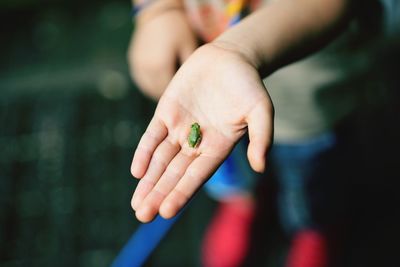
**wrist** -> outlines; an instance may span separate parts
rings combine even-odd
[[[260,69],[262,64],[260,59],[254,49],[245,46],[240,44],[240,42],[236,42],[227,38],[224,38],[224,36],[221,36],[216,39],[209,44],[213,46],[231,53],[235,54],[241,58],[257,70],[259,70]]]
[[[145,23],[150,20],[169,11],[174,10],[184,10],[183,0],[139,0],[134,2],[134,6],[135,18],[136,23],[141,24]]]

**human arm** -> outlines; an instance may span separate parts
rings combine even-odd
[[[270,2],[266,7],[262,8],[246,18],[237,25],[219,36],[213,43],[217,45],[241,54],[257,69],[262,77],[282,66],[301,58],[317,50],[329,42],[344,28],[351,17],[355,0],[276,0]]]
[[[158,100],[175,73],[177,69],[198,46],[196,37],[187,20],[184,10],[182,0],[155,0],[144,6],[136,16],[135,29],[128,50],[128,60],[131,75],[141,91],[154,100]],[[145,2],[137,0],[132,3],[137,6]]]
[[[346,19],[349,8],[349,0],[283,0],[273,2],[247,18],[212,42],[199,48],[178,71],[160,100],[152,120],[141,140],[135,153],[131,170],[133,176],[141,179],[132,198],[132,205],[138,219],[144,222],[150,221],[158,213],[167,218],[174,216],[187,202],[203,183],[207,180],[226,157],[241,137],[248,131],[250,141],[247,155],[252,168],[260,173],[265,169],[266,155],[272,141],[273,123],[273,106],[259,74],[308,53],[309,47],[316,48],[332,37]],[[190,148],[186,139],[190,129],[190,125],[198,121],[202,130],[202,140],[197,148]]]

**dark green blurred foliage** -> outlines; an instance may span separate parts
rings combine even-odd
[[[137,225],[130,207],[130,198],[135,184],[129,173],[130,162],[133,150],[152,112],[153,106],[131,85],[124,56],[132,28],[129,1],[61,1],[2,1],[0,15],[1,42],[0,83],[0,266],[108,266]]]

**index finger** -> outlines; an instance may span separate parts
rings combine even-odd
[[[162,141],[167,137],[168,131],[165,125],[162,121],[155,117],[153,117],[141,139],[135,151],[131,166],[131,173],[134,177],[138,178],[142,178],[145,174],[153,154],[155,150]]]

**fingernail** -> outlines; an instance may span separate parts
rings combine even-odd
[[[136,164],[133,164],[133,162],[130,169],[132,176],[137,177],[137,171]]]
[[[138,206],[137,195],[137,191],[136,189],[132,197],[131,204],[131,205],[133,209],[134,210],[136,211]]]
[[[135,201],[136,200],[132,200],[131,206],[134,211],[138,210],[137,209],[137,205]]]

